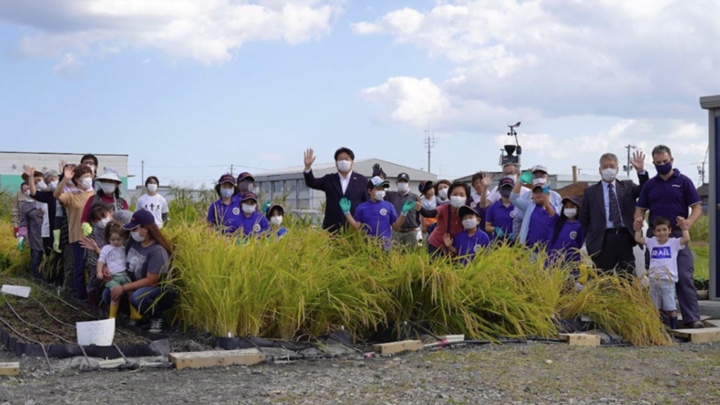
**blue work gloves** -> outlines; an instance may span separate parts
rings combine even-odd
[[[339,204],[344,215],[350,213],[352,204],[350,200],[349,199],[344,197],[339,202]]]

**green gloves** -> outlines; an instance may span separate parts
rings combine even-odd
[[[495,233],[497,237],[504,237],[505,235],[503,231],[500,227],[496,226],[494,229]]]
[[[55,230],[53,230],[53,235],[54,239],[53,246],[53,250],[57,253],[61,253],[59,246],[60,245],[61,231],[58,229]]]
[[[352,203],[349,199],[344,197],[339,202],[340,207],[344,215],[345,214],[349,214],[351,210]]]
[[[268,201],[264,203],[262,207],[262,211],[261,212],[265,214],[267,213],[267,211],[271,205],[271,201],[269,199]]]
[[[82,226],[83,236],[85,237],[89,236],[92,232],[92,228],[89,223],[85,222],[84,224],[83,222],[81,228]]]
[[[415,201],[405,201],[401,209],[401,214],[405,214],[414,209],[415,203]]]
[[[24,237],[19,237],[18,240],[18,249],[19,251],[23,251],[23,247]]]
[[[542,188],[543,194],[549,194],[550,190],[550,186],[548,185]]]
[[[529,171],[525,171],[527,172],[523,172],[520,177],[520,181],[524,184],[531,184],[534,177],[533,173]]]

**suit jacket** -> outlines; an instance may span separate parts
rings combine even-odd
[[[586,233],[586,237],[585,241],[588,254],[593,255],[602,249],[606,227],[607,218],[606,220],[603,186],[602,181],[588,187],[584,192],[579,217],[582,226]],[[638,185],[634,184],[632,180],[616,180],[616,193],[620,207],[621,216],[626,227],[632,236],[634,232],[633,226],[636,201],[639,196],[641,188],[649,178],[647,172],[638,175],[640,184]],[[633,247],[635,245],[634,238],[631,238]]]
[[[353,171],[345,193],[343,194],[340,180],[339,173],[331,173],[319,178],[315,178],[312,171],[304,173],[305,182],[308,187],[314,189],[324,191],[326,195],[326,200],[325,213],[323,223],[323,228],[335,233],[345,226],[346,220],[339,205],[339,201],[344,197],[348,198],[352,204],[350,213],[354,215],[356,209],[359,204],[369,199],[367,191],[367,179],[362,175]]]

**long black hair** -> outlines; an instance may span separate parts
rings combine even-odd
[[[559,217],[555,223],[554,228],[553,234],[550,245],[554,244],[557,239],[562,228],[567,221],[568,217],[564,215],[564,208],[565,210],[564,203],[560,213]],[[567,200],[576,205],[577,209],[576,217],[574,218],[579,218],[581,208],[578,204],[571,200]]]

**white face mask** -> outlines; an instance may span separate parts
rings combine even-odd
[[[574,219],[577,214],[577,209],[575,208],[565,208],[563,211],[564,215],[569,218],[572,219],[573,217]]]
[[[283,217],[281,216],[274,216],[270,218],[270,222],[272,225],[279,226],[282,224]]]
[[[228,188],[222,188],[220,192],[221,192],[221,196],[224,198],[228,198],[232,197],[234,193],[234,189]]]
[[[39,191],[43,191],[47,188],[47,184],[43,181],[42,180],[36,184],[36,189]]]
[[[101,220],[96,222],[96,227],[98,227],[100,229],[105,229],[106,226],[110,219],[109,217],[106,217]]]
[[[440,188],[442,189],[438,189],[438,195],[442,200],[446,200],[448,196],[447,195],[447,188]]]
[[[615,180],[616,179],[617,171],[614,169],[610,168],[606,168],[601,170],[602,179],[607,182],[611,182]]]
[[[48,188],[50,191],[54,191],[56,189],[59,182],[58,180],[53,180],[55,181],[50,182],[48,186]]]
[[[104,194],[110,194],[114,193],[116,189],[116,185],[114,183],[100,182],[99,182],[101,190],[102,190]]]
[[[139,243],[141,243],[145,240],[145,236],[142,236],[138,233],[140,232],[132,231],[131,234],[132,239]]]
[[[339,171],[344,173],[348,172],[351,168],[352,164],[350,160],[338,160],[337,163],[337,167]]]
[[[154,193],[157,192],[157,188],[158,188],[157,184],[148,184],[147,186],[147,190],[150,192]]]
[[[379,201],[385,200],[384,199],[385,195],[385,191],[374,191],[373,194],[375,199]]]
[[[437,206],[437,202],[434,196],[431,199],[427,199],[427,198],[423,196],[421,200],[423,208],[430,210],[434,210]]]
[[[246,214],[251,214],[256,211],[256,205],[254,204],[247,204],[243,203],[242,206],[242,211]]]
[[[30,192],[31,191],[27,190],[22,193],[22,194],[27,197],[29,198],[30,196]]]
[[[474,218],[468,218],[470,219],[466,219],[462,220],[462,224],[464,228],[464,229],[469,230],[476,228],[477,228],[477,220]]]
[[[450,202],[453,207],[458,208],[464,205],[466,201],[466,198],[461,196],[451,196],[450,198]]]
[[[92,189],[93,182],[92,178],[86,177],[81,180],[81,186],[84,190],[88,190],[88,191]]]
[[[409,191],[409,183],[405,182],[398,182],[397,184],[397,188],[398,192],[404,193],[408,191]]]

